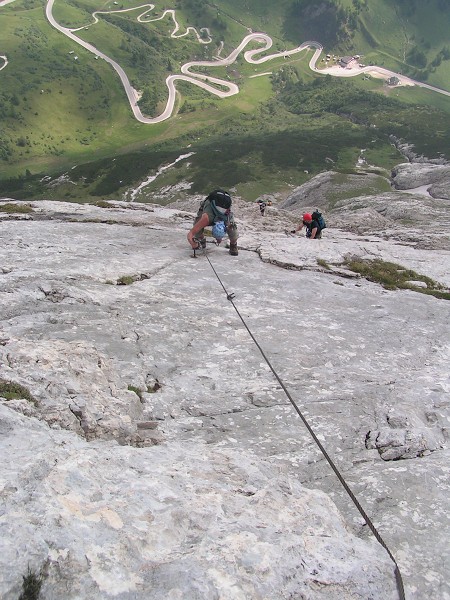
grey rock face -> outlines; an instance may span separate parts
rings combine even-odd
[[[406,163],[398,165],[393,171],[392,178],[396,189],[404,190],[417,188],[421,186],[429,186],[429,190],[430,195],[436,198],[440,198],[450,200],[450,165],[437,165],[422,163],[416,164]]]
[[[407,290],[389,291],[349,273],[341,264],[346,254],[391,260],[450,287],[449,248],[422,249],[430,234],[426,227],[412,228],[393,217],[404,194],[392,195],[343,202],[328,215],[330,224],[320,241],[286,235],[298,217],[274,205],[262,220],[257,206],[236,199],[236,216],[241,230],[239,257],[231,257],[223,247],[208,245],[208,257],[220,277],[224,291],[205,255],[193,260],[185,238],[198,204],[187,201],[168,208],[111,202],[111,209],[51,202],[34,203],[28,221],[0,220],[0,379],[29,391],[11,397],[4,384],[0,389],[0,495],[0,596],[17,600],[27,567],[46,569],[43,598],[195,599],[370,598],[397,599],[392,562],[371,534],[311,438],[228,298],[232,292],[238,311],[399,562],[408,600],[449,599],[446,521],[448,509],[449,325],[448,301]],[[333,219],[347,223],[358,210],[365,213],[370,234],[334,228]]]
[[[63,431],[52,431],[39,421],[16,417],[5,405],[0,410],[2,421],[9,426],[8,441],[11,448],[22,448],[23,467],[18,471],[13,452],[3,453],[2,472],[8,479],[3,494],[9,520],[2,528],[4,544],[1,558],[3,598],[18,598],[20,573],[26,571],[28,561],[37,566],[45,559],[48,576],[44,584],[44,597],[123,598],[210,598],[227,597],[276,598],[280,593],[297,595],[301,593],[319,598],[358,597],[362,588],[387,598],[395,598],[388,586],[391,567],[375,546],[351,535],[331,500],[322,492],[309,490],[269,463],[232,449],[208,448],[203,442],[192,439],[190,444],[173,443],[141,451],[108,443],[87,443]]]
[[[322,173],[296,189],[283,201],[278,204],[277,208],[285,209],[300,219],[304,212],[310,212],[317,208],[324,212],[328,226],[359,234],[371,234],[385,238],[412,244],[423,249],[449,249],[450,215],[448,200],[450,192],[450,166],[415,163],[398,165],[393,172],[393,185],[404,193],[393,191],[375,193],[381,182],[386,186],[386,179],[378,175],[368,173],[346,176],[342,182],[342,177],[333,172]],[[365,188],[364,194],[359,193]]]
[[[349,175],[343,179],[341,175],[333,171],[329,171],[320,174],[314,177],[294,190],[286,199],[278,204],[279,208],[285,209],[299,213],[312,210],[316,208],[323,210],[330,210],[340,198],[347,198],[353,196],[357,196],[361,194],[360,190],[364,189],[367,194],[379,192],[381,180],[386,187],[386,178],[373,173],[361,172],[361,174]]]

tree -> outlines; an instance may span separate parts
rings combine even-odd
[[[420,50],[416,47],[413,47],[408,53],[407,57],[408,61],[413,65],[420,68],[425,68],[427,64],[427,58],[425,54]]]

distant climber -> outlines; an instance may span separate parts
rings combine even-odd
[[[267,200],[267,201],[261,198],[257,200],[257,201],[260,211],[261,216],[265,216],[266,212],[266,208],[272,206],[272,202],[271,200]]]
[[[219,232],[219,226],[214,228],[213,235],[216,234],[216,240],[220,243],[221,239],[220,235],[225,229],[230,241],[229,248],[229,253],[233,256],[238,256],[238,250],[237,242],[238,236],[238,230],[231,210],[232,200],[229,193],[221,189],[216,189],[209,194],[201,203],[192,228],[187,235],[188,242],[194,250],[206,247],[206,241],[203,228],[216,225],[221,221],[226,227]]]
[[[265,210],[267,205],[265,201],[261,199],[258,199],[257,203],[258,203],[261,216],[265,217]]]
[[[321,239],[322,235],[322,231],[326,228],[326,224],[324,219],[320,212],[316,210],[312,213],[305,213],[303,216],[302,221],[297,228],[291,231],[291,233],[297,233],[299,230],[300,232],[305,225],[306,228],[306,237],[310,239]]]

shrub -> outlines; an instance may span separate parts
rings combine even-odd
[[[30,402],[35,405],[39,404],[36,399],[35,399],[27,388],[17,383],[1,379],[0,378],[0,395],[8,400],[19,399],[24,399]]]

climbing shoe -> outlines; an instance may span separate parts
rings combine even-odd
[[[230,243],[230,246],[229,251],[230,255],[234,256],[238,256],[238,250],[237,243]]]

